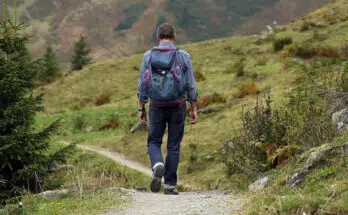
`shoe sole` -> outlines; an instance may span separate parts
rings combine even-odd
[[[150,187],[151,192],[156,193],[158,193],[160,191],[162,182],[162,178],[164,175],[164,166],[159,166],[154,169],[154,173]]]
[[[174,193],[176,194],[172,193],[164,193],[164,195],[179,195],[179,193]]]

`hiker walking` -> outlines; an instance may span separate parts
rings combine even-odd
[[[157,38],[159,45],[153,48],[144,55],[141,67],[139,84],[138,88],[139,108],[139,118],[141,123],[147,123],[147,115],[145,105],[150,99],[149,116],[148,139],[148,151],[150,158],[153,172],[153,176],[150,188],[152,192],[159,192],[161,188],[162,178],[164,175],[164,194],[169,195],[179,195],[176,190],[177,180],[177,171],[180,155],[180,145],[183,138],[186,113],[186,100],[191,103],[191,118],[190,123],[195,124],[198,118],[196,101],[198,96],[196,89],[195,79],[190,56],[187,52],[179,49],[174,45],[176,34],[173,26],[167,23],[160,25],[157,31]],[[161,148],[164,133],[168,124],[167,156],[164,163]]]

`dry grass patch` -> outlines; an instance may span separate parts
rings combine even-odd
[[[101,106],[107,104],[109,104],[111,102],[110,95],[106,94],[102,94],[97,96],[93,99],[95,100],[93,101],[96,106]]]
[[[238,86],[238,91],[233,93],[232,92],[233,97],[238,98],[243,98],[248,95],[256,95],[260,93],[261,92],[256,85],[257,84],[253,81],[246,81],[242,83]]]
[[[112,116],[110,120],[103,126],[98,130],[114,130],[118,128],[120,124],[119,119],[117,116]]]

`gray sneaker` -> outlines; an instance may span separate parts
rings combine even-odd
[[[170,189],[164,189],[164,195],[179,195],[179,193],[176,189],[172,188]]]
[[[154,193],[158,193],[160,191],[162,182],[162,178],[164,175],[164,165],[162,164],[158,164],[157,166],[156,164],[153,170],[153,176],[152,181],[150,186],[150,190]]]

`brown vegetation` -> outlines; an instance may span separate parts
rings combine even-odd
[[[238,86],[238,91],[233,93],[232,92],[233,97],[238,98],[242,98],[248,95],[256,95],[260,93],[260,91],[257,87],[255,83],[256,82],[250,81],[246,81],[242,83]]]
[[[206,80],[206,78],[203,73],[199,70],[198,70],[196,71],[195,72],[195,78],[197,82],[204,81]]]
[[[97,96],[94,98],[94,104],[97,106],[101,106],[107,104],[111,102],[110,97],[110,96],[106,94],[102,94]]]
[[[197,102],[198,108],[199,109],[201,109],[206,107],[211,104],[218,103],[226,103],[226,98],[222,95],[218,93],[213,93],[213,94],[202,96],[199,97]],[[188,105],[187,110],[188,112],[191,111],[191,105]]]
[[[292,44],[294,45],[288,45],[284,47],[284,49],[281,54],[283,58],[290,57],[299,57],[305,59],[310,59],[314,57],[320,57],[337,58],[341,58],[341,54],[339,49],[335,47],[329,45],[325,46],[314,46],[307,44],[300,44],[302,45],[296,44]]]
[[[117,116],[112,116],[110,120],[103,126],[98,130],[114,130],[118,128],[120,124],[119,119]]]

